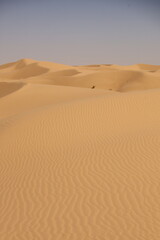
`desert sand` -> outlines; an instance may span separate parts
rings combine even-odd
[[[160,240],[160,66],[141,64],[129,66],[123,66],[106,64],[81,66],[70,66],[48,62],[37,61],[30,59],[22,59],[16,62],[0,65],[0,240]]]

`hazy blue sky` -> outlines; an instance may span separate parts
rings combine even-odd
[[[79,64],[110,63],[127,65],[132,64],[139,63],[160,64],[160,4],[158,0],[136,0],[132,1],[128,0],[45,0],[0,0],[0,64],[17,60],[21,58],[32,58],[38,60],[42,60],[75,65]]]

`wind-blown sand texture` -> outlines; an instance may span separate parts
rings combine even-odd
[[[160,240],[160,66],[140,64],[131,66],[105,65],[72,66],[36,61],[28,59],[23,59],[13,63],[6,64],[0,66],[0,240],[151,240]]]

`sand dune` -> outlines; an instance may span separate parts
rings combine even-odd
[[[52,71],[58,71],[58,70],[71,68],[71,67],[66,65],[53,63],[47,62],[37,61],[30,59],[22,59],[18,61],[13,63],[7,64],[0,66],[0,78],[11,79],[15,79],[13,80],[20,79],[25,79],[30,77],[43,75],[45,73],[51,70],[52,68]]]
[[[124,66],[110,65],[68,66],[25,59],[12,63],[0,66],[0,202],[0,239],[5,240],[36,240],[83,240],[160,240],[160,204],[159,195],[160,173],[160,85],[159,66],[142,65]]]
[[[160,88],[160,74],[158,73],[145,72],[141,71],[123,70],[110,70],[94,71],[88,72],[80,69],[75,70],[59,71],[54,73],[50,72],[45,74],[41,77],[28,78],[25,82],[46,84],[55,85],[70,86],[88,88],[92,88],[93,85],[98,89],[103,89],[124,92],[136,90],[142,90],[156,88]]]
[[[144,64],[140,64],[128,66],[122,66],[111,64],[92,65],[80,66],[68,66],[66,65],[48,62],[37,61],[30,59],[22,59],[16,62],[7,64],[0,66],[0,81],[4,81],[4,79],[8,81],[19,80],[26,83],[42,84],[55,85],[78,87],[87,88],[91,88],[94,86],[98,89],[103,89],[124,92],[136,90],[140,90],[151,89],[160,87],[160,66],[150,65]]]

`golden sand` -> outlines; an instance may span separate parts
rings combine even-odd
[[[160,234],[160,101],[160,66],[140,64],[129,66],[107,65],[69,66],[26,59],[0,66],[0,217],[0,240],[160,240]]]

